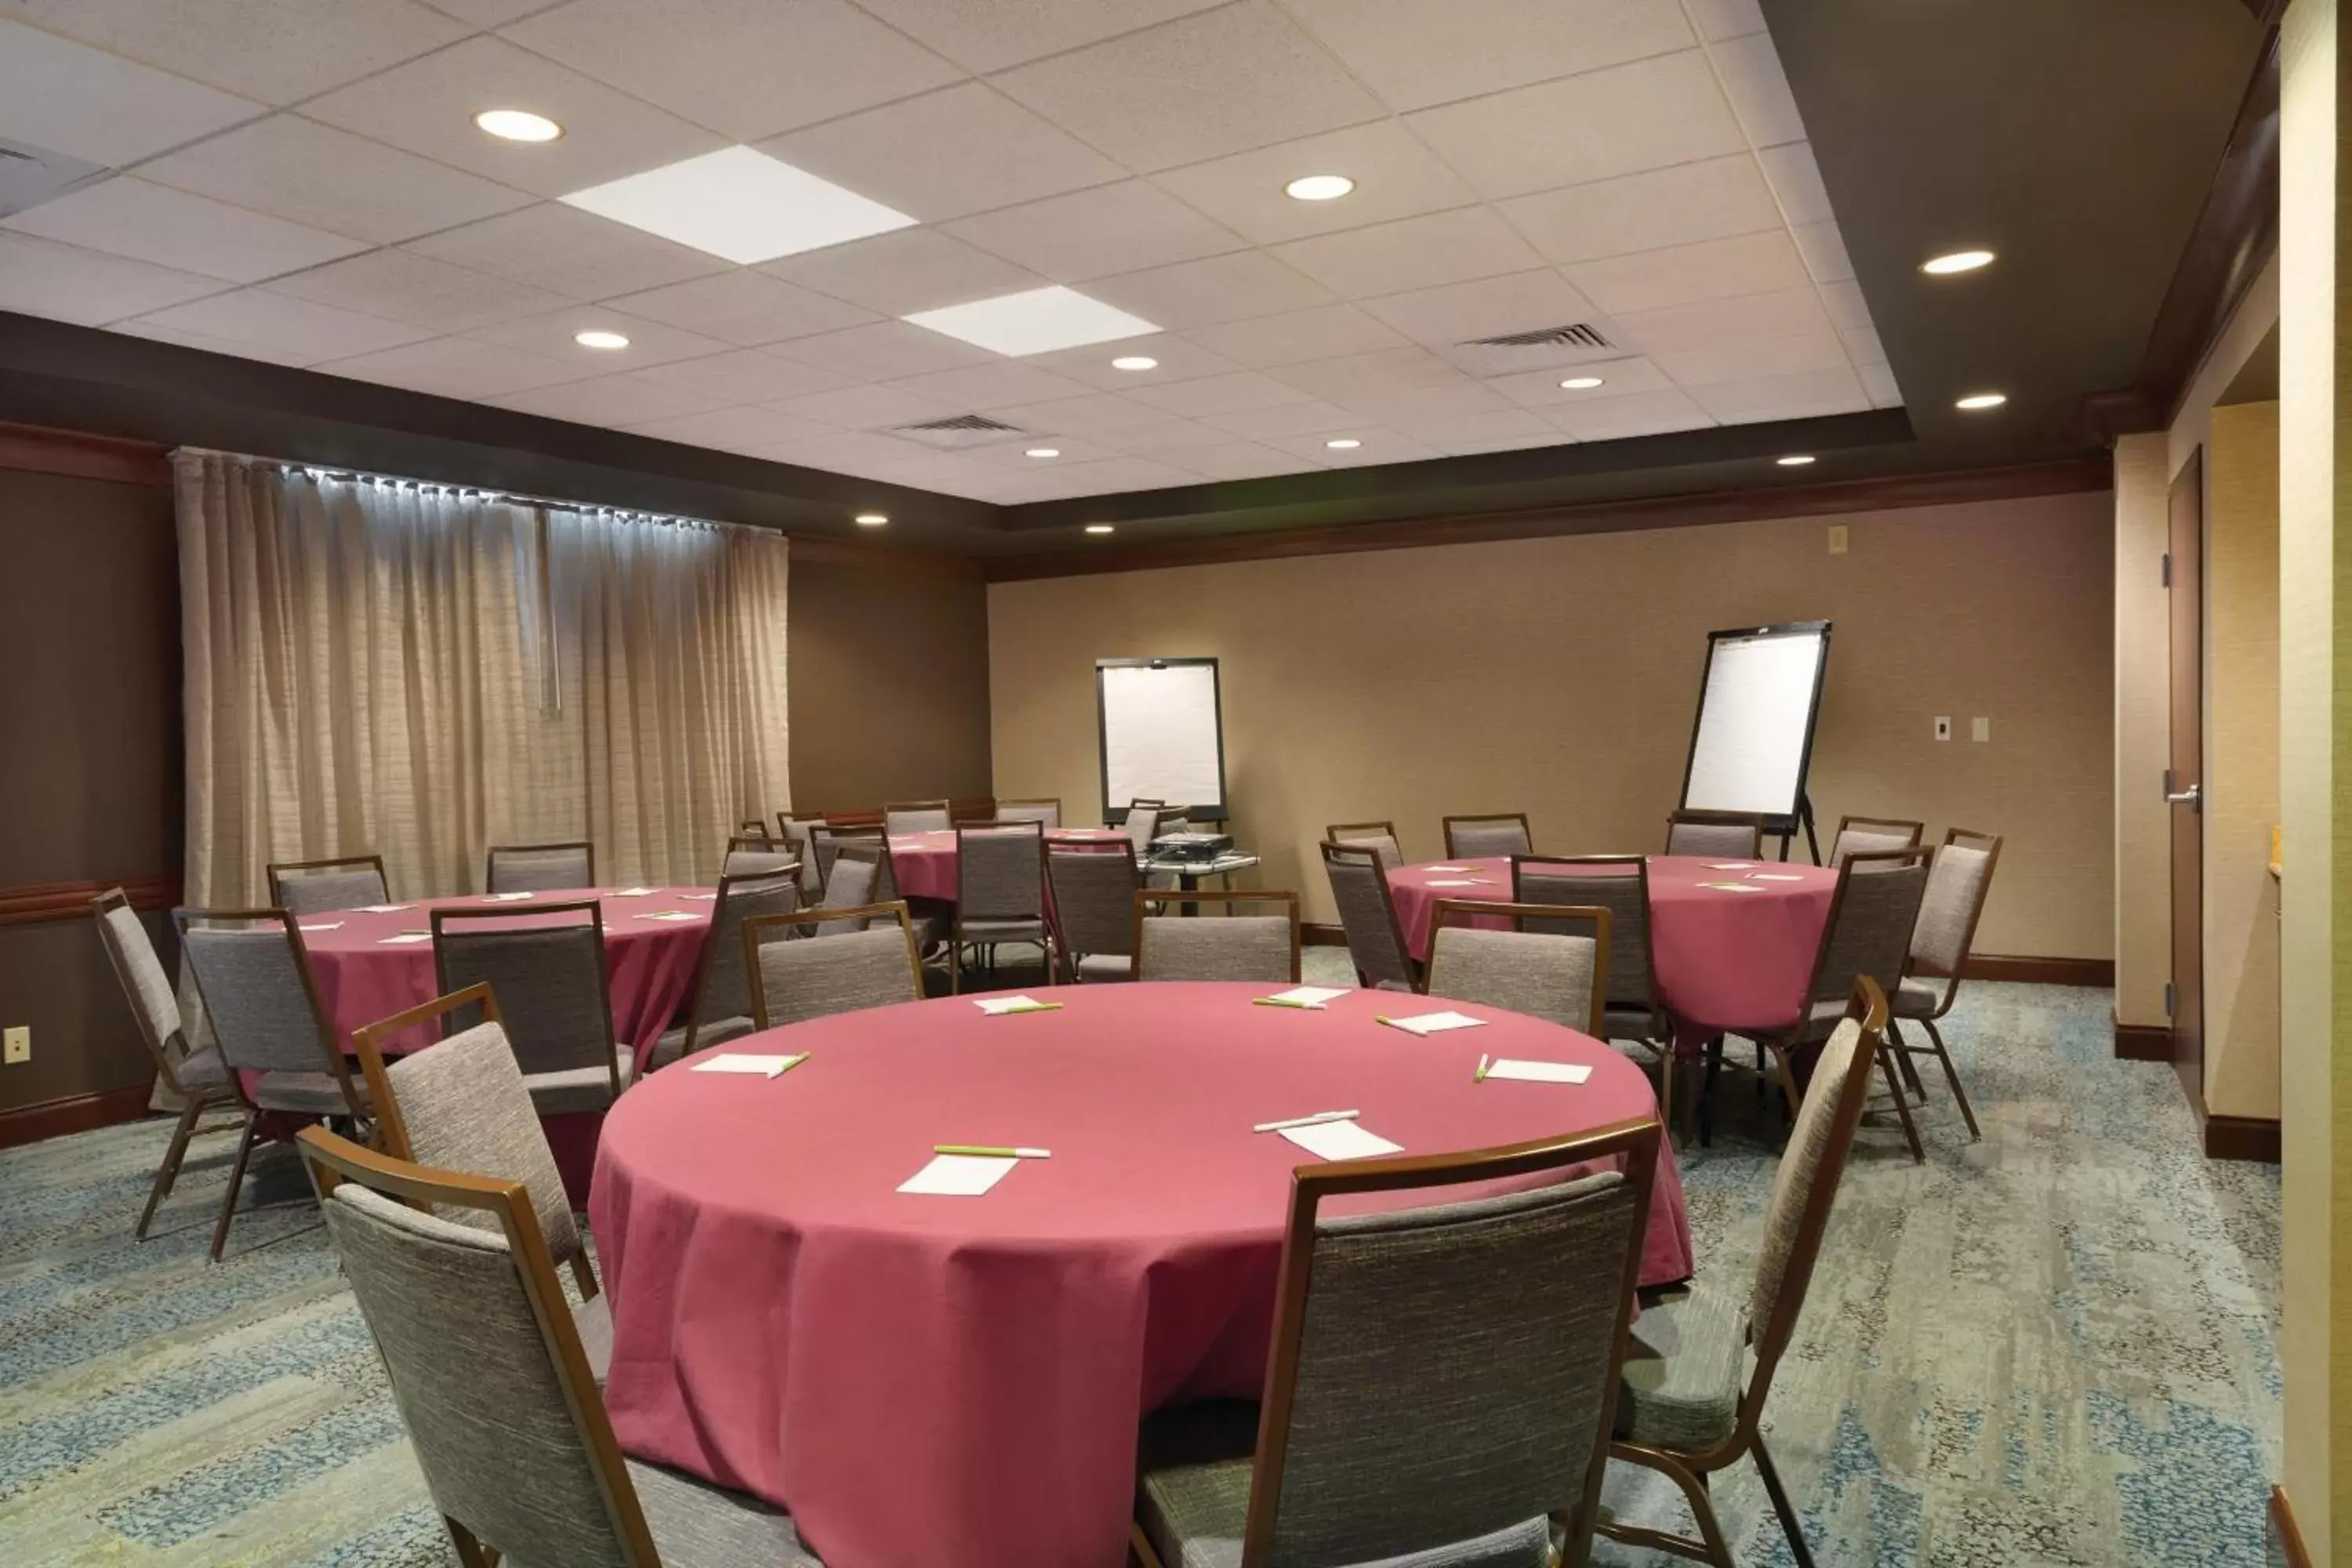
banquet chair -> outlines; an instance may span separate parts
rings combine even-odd
[[[201,1118],[209,1111],[234,1111],[237,1100],[216,1043],[190,1050],[184,1036],[182,1016],[174,991],[145,927],[122,889],[117,886],[91,900],[100,941],[129,1004],[142,1040],[165,1089],[180,1104],[179,1116],[134,1232],[134,1238],[143,1242],[160,1202],[173,1191],[191,1137],[236,1130],[237,1121],[200,1125]]]
[[[1532,853],[1532,843],[1527,816],[1522,813],[1463,816],[1447,816],[1441,819],[1447,859],[1512,857]]]
[[[1912,1089],[1924,1094],[1909,1058],[1932,1054],[1940,1063],[1973,1141],[1980,1140],[1980,1131],[1957,1069],[1936,1024],[1949,1012],[1958,993],[1962,970],[1969,955],[2002,844],[2001,837],[1952,827],[1933,858],[1910,945],[1906,976],[1891,997],[1886,1045],[1910,1078]],[[1930,1044],[1925,1047],[1906,1042],[1898,1031],[1901,1021],[1916,1021],[1927,1032]]]
[[[1131,843],[1119,839],[1049,842],[1045,850],[1051,895],[1049,913],[1056,924],[1056,942],[1066,978],[1076,983],[1128,981],[1133,979],[1134,895],[1141,884]]]
[[[1919,846],[1925,830],[1924,823],[1904,819],[1879,819],[1850,816],[1842,817],[1832,846],[1829,864],[1832,868],[1842,868],[1849,857],[1856,853],[1913,848]]]
[[[572,1210],[560,1173],[488,987],[480,985],[440,997],[352,1032],[352,1046],[378,1121],[380,1151],[394,1159],[522,1184],[553,1263],[570,1268],[582,1300],[570,1310],[597,1384],[604,1384],[613,1345],[610,1309]],[[387,1062],[383,1042],[477,1006],[483,1021]],[[496,1223],[482,1212],[455,1208],[445,1218],[489,1230]]]
[[[1138,981],[1245,981],[1297,984],[1300,978],[1300,918],[1297,894],[1290,891],[1171,891],[1143,889],[1134,894],[1135,972]],[[1224,905],[1225,918],[1207,919],[1152,914],[1155,907],[1187,903]],[[1231,910],[1242,904],[1276,904],[1285,911],[1278,915],[1235,915]]]
[[[887,835],[895,836],[950,829],[953,826],[950,801],[940,799],[929,801],[886,803],[883,808],[883,830]]]
[[[1674,1050],[1672,1028],[1658,997],[1651,958],[1651,921],[1647,858],[1637,855],[1571,857],[1514,856],[1512,862],[1512,899],[1517,902],[1603,908],[1610,913],[1602,1029],[1594,1032],[1605,1040],[1632,1042],[1657,1058],[1661,1119],[1672,1137],[1675,1106],[1684,1065]],[[1550,930],[1540,921],[1522,923],[1524,931]]]
[[[1771,1187],[1755,1271],[1744,1290],[1696,1281],[1685,1293],[1645,1303],[1624,1362],[1611,1458],[1662,1472],[1681,1490],[1696,1520],[1701,1539],[1692,1540],[1612,1519],[1599,1525],[1609,1539],[1731,1568],[1735,1563],[1714,1510],[1709,1477],[1751,1455],[1799,1568],[1814,1568],[1797,1515],[1760,1434],[1760,1415],[1777,1368],[1793,1335],[1869,1088],[1869,1078],[1886,1020],[1886,1001],[1875,983],[1859,978],[1822,1053]]]
[[[1035,943],[1040,949],[1050,984],[1055,973],[1047,913],[1043,825],[1028,822],[961,826],[956,829],[958,894],[948,941],[950,994],[960,992],[964,949],[985,949],[992,970],[996,945],[1006,942]]]
[[[789,870],[797,878],[800,864],[787,847],[781,847],[773,836],[762,829],[755,833],[740,833],[730,837],[721,868],[721,876],[763,876]]]
[[[1393,822],[1379,821],[1363,823],[1328,825],[1325,830],[1324,841],[1348,846],[1374,849],[1379,855],[1384,870],[1393,870],[1406,864]]]
[[[768,830],[764,816],[755,816],[742,820],[738,824],[737,832],[738,836],[767,837]]]
[[[779,812],[777,820],[778,834],[800,866],[799,885],[804,900],[812,901],[823,896],[823,870],[816,854],[815,835],[824,825],[821,816],[797,817],[787,812]]]
[[[815,907],[820,910],[852,910],[887,901],[879,895],[887,865],[887,845],[878,833],[869,837],[831,837],[827,857],[829,868],[823,894]],[[826,937],[866,929],[861,921],[841,917],[810,926],[802,935]]]
[[[520,1183],[399,1161],[314,1130],[304,1132],[299,1149],[320,1195],[328,1231],[387,1375],[419,1468],[460,1563],[614,1564],[632,1568],[820,1567],[801,1546],[792,1520],[756,1500],[621,1454],[528,1193]]]
[[[485,888],[491,894],[524,891],[539,892],[593,888],[596,882],[593,844],[584,842],[492,847],[488,850]]]
[[[444,995],[485,984],[496,994],[507,1034],[535,1106],[541,1116],[603,1110],[614,1102],[635,1077],[635,1054],[617,1039],[612,1014],[601,904],[586,901],[532,905],[527,917],[498,909],[433,909],[430,919],[438,988]]]
[[[296,916],[285,910],[210,910],[180,909],[172,913],[184,961],[211,1026],[227,1084],[243,1108],[243,1127],[211,1243],[210,1258],[220,1259],[252,1148],[267,1112],[309,1118],[346,1118],[355,1125],[369,1120],[365,1090],[353,1078],[324,1012],[298,932]]]
[[[1419,989],[1419,967],[1411,956],[1379,851],[1369,846],[1324,842],[1319,848],[1359,984],[1368,988],[1410,992]]]
[[[269,863],[267,872],[272,905],[301,916],[391,902],[382,856],[369,855],[304,861]]]
[[[840,910],[839,916],[856,918],[856,930],[815,941],[788,940],[827,919],[823,910],[754,916],[744,922],[741,939],[756,1031],[846,1012],[921,1000],[924,994],[920,959],[912,922],[903,900]]]
[[[1254,1433],[1220,1433],[1213,1406],[1177,1407],[1146,1421],[1131,1548],[1145,1567],[1379,1563],[1401,1568],[1538,1568],[1586,1562],[1597,1521],[1658,1156],[1659,1127],[1647,1119],[1583,1134],[1460,1153],[1299,1165],[1294,1170],[1268,1366]],[[1329,1201],[1365,1193],[1412,1194],[1417,1206],[1370,1214],[1326,1215]],[[1464,1190],[1528,1176],[1555,1178],[1529,1191],[1469,1195]]]
[[[793,912],[800,908],[800,889],[796,868],[761,876],[722,877],[717,892],[707,936],[702,943],[685,1023],[667,1030],[656,1044],[648,1065],[653,1068],[730,1041],[753,1031],[749,978],[743,967],[742,925],[758,915]]]
[[[1146,857],[1151,838],[1158,835],[1160,819],[1169,811],[1164,800],[1138,797],[1130,800],[1124,809],[1110,824],[1123,828],[1128,833],[1139,860]]]
[[[1061,804],[1058,797],[1041,797],[1033,799],[1003,799],[995,802],[994,819],[1001,823],[1034,822],[1048,829],[1061,827]]]
[[[1709,857],[1751,859],[1760,857],[1763,820],[1759,814],[1682,810],[1669,815],[1665,854],[1670,856]]]
[[[1612,921],[1607,909],[1444,899],[1431,905],[1425,991],[1431,995],[1498,1007],[1552,1022],[1599,1037],[1602,1037]],[[1511,920],[1514,929],[1486,929],[1451,922],[1499,918]],[[1524,924],[1540,920],[1546,930],[1528,931]]]

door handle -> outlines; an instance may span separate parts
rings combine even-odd
[[[2166,793],[2165,799],[2168,805],[2185,805],[2201,813],[2201,784],[2192,784],[2184,790]]]

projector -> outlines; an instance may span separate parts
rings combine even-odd
[[[1185,831],[1162,835],[1151,840],[1151,848],[1156,858],[1180,861],[1212,861],[1233,847],[1234,840],[1229,834]]]

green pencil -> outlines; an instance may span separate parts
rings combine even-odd
[[[934,1145],[934,1154],[956,1156],[1041,1159],[1050,1157],[1050,1151],[1042,1148],[951,1144]]]

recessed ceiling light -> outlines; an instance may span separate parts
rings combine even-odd
[[[737,263],[751,265],[914,226],[918,220],[757,151],[740,144],[563,195],[562,202]]]
[[[889,520],[886,514],[877,512],[858,513],[854,521],[862,527],[874,528],[887,525]]]
[[[485,132],[499,139],[520,142],[541,143],[556,140],[563,134],[563,128],[551,119],[530,111],[509,109],[493,109],[478,113],[474,118],[475,124]]]
[[[1970,272],[1990,265],[1996,258],[1995,253],[1986,249],[1970,249],[1948,253],[1933,258],[1922,264],[1921,270],[1927,274],[1939,276]]]
[[[614,331],[600,330],[589,330],[575,333],[573,342],[581,346],[594,350],[613,351],[626,348],[631,341],[625,335]]]
[[[1058,448],[1047,447],[1027,448],[1024,455],[1030,458],[1042,459],[1058,458],[1061,454]]]
[[[1564,379],[1559,384],[1562,389],[1572,390],[1589,390],[1601,386],[1604,383],[1603,378],[1598,376],[1585,375]]]
[[[1340,437],[1327,440],[1326,445],[1328,448],[1337,450],[1348,450],[1359,448],[1362,444],[1360,439],[1349,437]]]
[[[1813,455],[1793,454],[1781,457],[1777,459],[1778,466],[1794,468],[1812,465],[1817,459]]]
[[[1091,535],[1108,535],[1115,531],[1114,525],[1107,523],[1086,524],[1084,531]]]
[[[2008,402],[2007,395],[1996,392],[1986,392],[1962,396],[1957,400],[1955,406],[1962,411],[1981,411],[2000,407]]]
[[[1312,174],[1292,180],[1285,186],[1286,194],[1300,201],[1318,202],[1335,199],[1349,194],[1355,187],[1355,182],[1347,176],[1336,174]]]
[[[1112,368],[1128,372],[1142,372],[1156,369],[1159,363],[1155,358],[1142,355],[1127,355],[1115,358],[1111,361]]]
[[[1070,289],[1055,285],[911,314],[902,318],[908,322],[1005,355],[1017,357],[1157,332],[1157,325]]]

